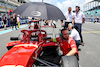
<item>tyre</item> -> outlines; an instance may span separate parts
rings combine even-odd
[[[77,60],[76,56],[62,56],[62,67],[79,67],[78,58]]]

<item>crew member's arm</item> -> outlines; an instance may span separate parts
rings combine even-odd
[[[74,24],[74,17],[72,20],[72,24]]]
[[[62,25],[63,26],[64,26],[65,20],[63,20]]]
[[[84,23],[85,19],[84,17],[82,23]]]
[[[83,12],[82,14],[82,22],[83,24],[85,20],[85,16]]]
[[[53,38],[49,39],[47,40],[49,41],[53,41]]]
[[[74,24],[75,20],[75,14],[73,14],[72,17],[72,24]]]
[[[77,50],[76,48],[73,48],[69,51],[70,52],[65,55],[70,56],[77,54],[75,53],[77,53],[76,49]]]
[[[56,38],[50,38],[52,39],[48,39],[48,41],[57,42]]]
[[[75,55],[77,52],[77,48],[74,38],[73,40],[71,40],[70,44],[71,50],[65,55],[70,56]]]

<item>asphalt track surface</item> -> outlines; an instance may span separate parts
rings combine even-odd
[[[79,45],[81,46],[78,48],[82,49],[79,51],[79,56],[80,60],[79,61],[80,67],[100,67],[100,23],[94,23],[96,24],[87,22],[83,24],[82,27],[82,34],[84,42],[85,43],[84,46]],[[26,25],[20,26],[23,27],[17,30],[10,30],[10,28],[7,29],[11,31],[9,31],[3,32],[6,30],[0,29],[0,58],[8,51],[6,47],[6,45],[8,42],[12,42],[10,41],[10,37],[15,37],[19,35],[20,34],[22,33],[20,31],[24,29],[28,29],[28,26]],[[55,33],[56,34],[57,34],[61,33],[59,31],[60,28],[61,30],[61,24],[58,20],[58,23],[55,24],[57,24],[57,28],[56,29],[46,28],[41,28],[47,31],[48,35],[48,36],[55,37]],[[53,31],[53,35],[51,35],[52,33]],[[59,35],[56,36],[57,37]]]

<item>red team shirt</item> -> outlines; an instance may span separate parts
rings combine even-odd
[[[56,37],[56,41],[60,43],[60,46],[64,56],[65,55],[73,48],[76,48],[77,49],[77,47],[74,39],[70,37],[69,38],[67,41],[64,41],[60,38],[62,37],[58,37],[57,39]],[[78,50],[77,51],[78,56],[79,55]]]

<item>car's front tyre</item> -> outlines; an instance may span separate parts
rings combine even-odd
[[[77,60],[76,56],[62,56],[62,67],[79,67],[78,58]]]

